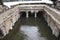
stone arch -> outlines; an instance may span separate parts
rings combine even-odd
[[[24,11],[20,11],[20,17],[26,17],[26,12]]]
[[[4,36],[3,35],[3,33],[1,29],[0,30],[0,37]]]

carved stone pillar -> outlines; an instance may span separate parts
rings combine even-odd
[[[28,11],[26,11],[26,18],[28,18],[29,14],[28,15]]]

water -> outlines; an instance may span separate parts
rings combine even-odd
[[[30,26],[24,25],[23,27],[22,25],[20,29],[22,34],[25,34],[24,40],[46,40],[46,38],[44,37],[40,37],[42,36],[38,31],[38,27],[36,26]]]
[[[31,16],[28,18],[23,17],[18,20],[15,24],[14,29],[11,31],[10,32],[4,39],[1,40],[57,40],[59,39],[55,38],[56,37],[52,35],[50,27],[47,25],[47,23],[43,17],[42,17],[39,13],[37,18],[35,18],[32,16]]]

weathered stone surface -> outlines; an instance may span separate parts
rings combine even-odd
[[[6,11],[1,13],[0,16],[0,29],[1,29],[4,36],[5,36],[9,33],[9,29],[10,30],[14,27],[11,27],[15,25],[14,24],[18,19],[20,16],[19,11],[25,10],[23,11],[29,11],[34,10],[34,11],[38,10],[38,11],[42,10],[46,11],[45,12],[43,15],[48,24],[48,27],[49,25],[52,31],[52,34],[56,36],[57,38],[59,35],[60,30],[59,32],[60,28],[60,17],[59,19],[60,15],[59,13],[60,13],[58,10],[56,13],[56,10],[46,5],[19,5],[15,7]],[[27,12],[26,14],[27,16],[25,17],[28,17]],[[56,16],[57,14],[58,16],[59,17]],[[32,7],[32,8],[31,9],[31,7]]]

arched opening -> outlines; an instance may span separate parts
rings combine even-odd
[[[29,12],[29,17],[34,17],[35,16],[35,12],[33,12],[29,11],[28,14]]]
[[[37,16],[38,17],[43,17],[43,15],[42,11],[38,11]]]
[[[25,11],[21,11],[20,14],[20,16],[21,18],[26,17],[26,12]]]
[[[0,37],[2,37],[3,36],[2,31],[0,28]]]

